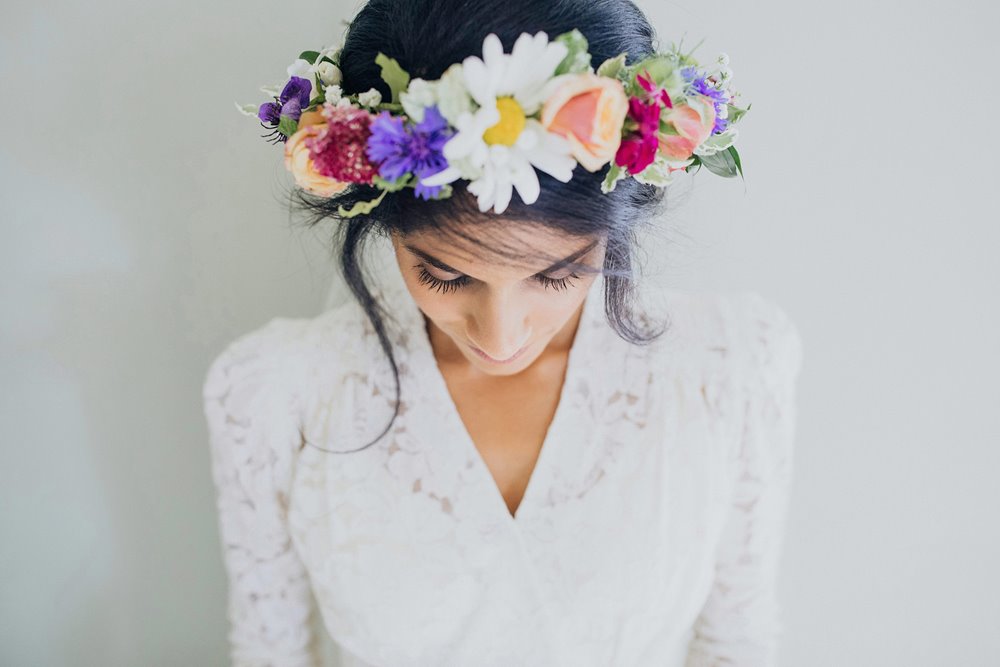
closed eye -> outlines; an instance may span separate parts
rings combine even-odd
[[[468,276],[463,276],[450,280],[442,280],[435,277],[428,272],[426,266],[422,263],[414,266],[418,271],[418,278],[419,282],[441,293],[453,292],[468,286],[471,280]],[[571,273],[570,275],[559,279],[551,278],[542,274],[536,274],[533,278],[545,288],[560,291],[567,289],[573,285],[572,279],[577,279],[581,277],[575,273]]]

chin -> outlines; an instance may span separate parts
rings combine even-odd
[[[531,365],[537,356],[537,341],[531,341],[517,358],[501,363],[491,361],[483,358],[467,344],[463,344],[463,352],[468,360],[477,368],[490,375],[512,375]]]

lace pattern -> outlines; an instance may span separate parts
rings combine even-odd
[[[803,352],[797,329],[780,307],[755,293],[724,295],[670,294],[672,329],[649,347],[628,346],[606,326],[599,283],[589,296],[559,408],[516,518],[509,515],[445,394],[417,308],[398,279],[377,292],[398,315],[392,336],[404,394],[399,416],[387,436],[370,448],[344,455],[323,452],[356,449],[381,432],[391,416],[395,392],[390,369],[361,310],[352,301],[312,319],[277,319],[229,344],[208,369],[204,390],[224,559],[229,581],[230,646],[233,665],[315,665],[321,663],[312,621],[321,620],[347,665],[774,665],[781,625],[774,587],[791,478],[795,383]]]

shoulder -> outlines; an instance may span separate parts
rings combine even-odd
[[[802,363],[802,341],[798,327],[785,309],[773,299],[751,290],[737,291],[689,292],[669,288],[665,293],[665,309],[669,324],[661,347],[667,356],[675,357],[683,355],[687,360],[700,365],[716,366],[749,381],[764,374],[770,378],[797,375]]]
[[[320,367],[341,367],[345,361],[356,357],[350,343],[361,340],[361,331],[353,303],[345,303],[312,318],[275,317],[262,325],[231,340],[210,362],[203,384],[203,397],[206,402],[235,392],[249,399],[251,395],[266,395],[273,398],[282,392],[302,390],[309,377],[315,374]]]
[[[722,436],[735,479],[763,479],[772,475],[787,475],[790,469],[796,417],[796,386],[803,359],[803,345],[799,329],[787,310],[774,299],[750,290],[739,291],[673,295],[671,313],[676,331],[675,339],[687,341],[673,352],[688,357],[680,365],[691,369],[687,375],[696,379],[689,387],[697,388],[694,405],[701,399]],[[749,476],[744,474],[749,468],[755,472]]]
[[[786,386],[794,382],[801,369],[803,358],[803,345],[800,330],[787,311],[774,300],[755,291],[746,291],[726,296],[726,302],[734,322],[733,335],[739,338],[744,355],[742,362],[748,381],[764,390],[775,390],[781,385]]]

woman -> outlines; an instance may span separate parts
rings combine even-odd
[[[449,196],[418,196],[405,189],[379,192],[371,175],[349,188],[332,178],[315,143],[298,163],[303,136],[328,137],[335,113],[328,110],[323,134],[304,113],[284,127],[287,162],[304,190],[297,202],[316,220],[334,218],[339,262],[353,298],[313,319],[278,318],[232,342],[211,365],[204,390],[229,588],[230,641],[233,664],[308,665],[319,661],[313,622],[318,612],[345,665],[773,665],[780,625],[775,580],[791,473],[795,381],[802,360],[796,327],[777,305],[752,292],[728,295],[667,293],[667,325],[656,331],[645,314],[632,311],[636,232],[660,212],[663,188],[628,177],[603,192],[607,170],[576,168],[568,180],[539,167],[537,192],[524,177],[454,187]],[[627,51],[629,64],[654,53],[653,31],[642,13],[626,0],[570,0],[550,3],[371,0],[351,23],[336,64],[305,83],[339,85],[344,96],[391,92],[383,53],[411,77],[437,81],[451,65],[489,49],[492,33],[519,66],[550,67],[510,50],[521,33],[560,35],[579,29],[595,66]],[[371,272],[361,256],[370,241],[388,241],[389,271]],[[441,188],[457,180],[441,163],[421,174],[420,186]],[[628,163],[624,138],[616,131],[616,165]],[[375,140],[358,166],[387,152]],[[334,148],[342,159],[350,140],[341,133]],[[259,115],[280,124],[278,108],[261,109]],[[511,127],[500,101],[498,129]]]

